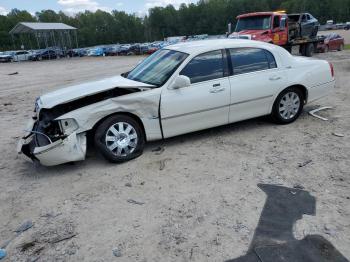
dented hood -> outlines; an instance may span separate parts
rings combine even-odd
[[[39,105],[42,108],[51,108],[55,106],[60,104],[69,102],[83,97],[92,95],[118,87],[119,88],[151,88],[155,86],[128,79],[121,76],[116,76],[114,77],[108,78],[76,85],[66,87],[40,96]]]

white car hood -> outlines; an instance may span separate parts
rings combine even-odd
[[[71,86],[64,88],[42,95],[38,101],[39,108],[51,108],[57,105],[75,100],[89,95],[92,95],[118,87],[119,88],[134,88],[147,89],[155,86],[128,79],[121,76],[116,76],[114,77],[108,78],[101,80],[80,84]]]

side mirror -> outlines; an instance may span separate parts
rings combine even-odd
[[[191,84],[190,78],[186,76],[182,75],[179,75],[175,80],[171,86],[170,85],[170,89],[178,89],[190,86]]]
[[[280,22],[280,30],[284,30],[286,27],[286,18],[282,18]]]

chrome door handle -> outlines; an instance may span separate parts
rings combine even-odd
[[[278,76],[273,76],[268,79],[272,81],[280,80],[282,78]]]
[[[223,87],[219,88],[213,88],[208,91],[211,93],[216,93],[224,91],[226,89]]]

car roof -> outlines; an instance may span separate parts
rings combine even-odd
[[[214,39],[210,40],[205,40],[185,42],[179,43],[165,47],[165,49],[168,49],[182,52],[187,53],[191,55],[195,55],[206,52],[214,50],[229,48],[236,48],[253,47],[266,49],[270,51],[278,50],[282,49],[275,45],[270,44],[259,41],[239,39]]]

